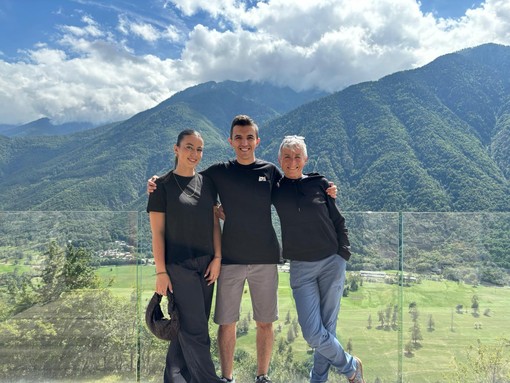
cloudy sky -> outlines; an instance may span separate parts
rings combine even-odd
[[[315,88],[334,92],[359,82],[377,79],[397,71],[419,67],[444,54],[489,42],[510,45],[510,1],[504,0],[286,0],[0,0],[0,124],[18,124],[49,116],[56,124],[71,121],[90,121],[97,124],[125,119],[166,99],[176,92],[205,81],[244,80],[267,81],[299,90]]]

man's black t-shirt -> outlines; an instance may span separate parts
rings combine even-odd
[[[223,226],[222,241],[223,264],[277,264],[280,259],[280,253],[278,241],[272,224],[271,213],[271,195],[274,185],[283,177],[274,164],[261,160],[257,160],[249,165],[240,165],[235,159],[227,162],[214,164],[202,173],[211,178],[219,194],[226,218]]]
[[[150,194],[147,208],[147,212],[153,211],[165,213],[165,260],[166,264],[178,263],[187,259],[208,255],[214,255],[213,236],[214,218],[213,207],[216,201],[216,190],[212,182],[208,177],[198,174],[193,177],[182,177],[171,172],[156,181],[157,189]]]

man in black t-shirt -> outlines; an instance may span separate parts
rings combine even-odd
[[[236,154],[236,159],[211,166],[204,173],[212,179],[218,191],[225,216],[222,237],[222,267],[217,286],[216,307],[214,319],[219,326],[218,337],[222,374],[227,382],[233,380],[233,363],[236,338],[236,324],[239,319],[240,308],[245,282],[248,281],[253,311],[253,317],[257,325],[257,370],[255,382],[270,382],[268,375],[274,337],[272,323],[278,319],[277,297],[278,275],[276,266],[280,258],[280,249],[271,218],[271,195],[273,186],[281,179],[282,175],[275,165],[255,158],[255,150],[260,141],[257,125],[247,116],[236,116],[232,122],[229,141]]]

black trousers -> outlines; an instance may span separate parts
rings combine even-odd
[[[173,287],[176,306],[179,313],[180,323],[180,329],[178,340],[170,343],[167,355],[164,376],[164,383],[220,383],[221,381],[216,374],[214,365],[211,358],[210,349],[210,339],[208,329],[208,324],[212,301],[213,291],[213,285],[208,286],[204,276],[205,271],[213,257],[206,256],[187,260],[178,264],[167,264],[167,271],[170,277]]]

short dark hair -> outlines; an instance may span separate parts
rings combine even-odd
[[[256,138],[258,138],[258,127],[254,120],[250,117],[246,115],[238,115],[236,116],[235,116],[231,124],[230,133],[230,138],[232,138],[234,125],[235,126],[252,126],[255,128],[256,134]]]

